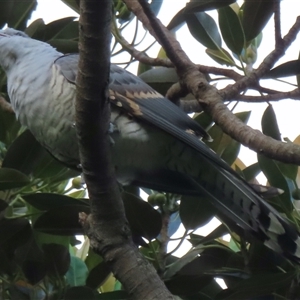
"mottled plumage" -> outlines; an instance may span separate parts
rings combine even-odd
[[[200,126],[177,107],[154,90],[137,77],[116,66],[111,66],[109,94],[112,114],[111,121],[115,129],[110,135],[113,140],[112,151],[118,181],[122,184],[134,184],[158,190],[169,191],[180,194],[199,195],[205,193],[222,214],[236,223],[250,234],[259,239],[270,248],[295,260],[300,259],[299,242],[299,232],[275,210],[256,194],[253,189],[207,146],[201,141],[200,137],[210,138]],[[29,128],[39,142],[55,157],[67,165],[76,167],[80,163],[79,159],[74,120],[75,82],[77,71],[78,55],[63,55],[46,43],[31,39],[23,33],[10,29],[0,31],[0,64],[6,72],[8,80],[8,92],[13,107],[20,122]]]

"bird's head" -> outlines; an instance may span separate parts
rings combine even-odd
[[[55,56],[56,50],[48,44],[31,38],[25,33],[12,28],[7,28],[0,31],[0,65],[7,73],[16,65],[16,62],[34,60],[38,60],[40,56],[40,53],[47,53],[51,58],[51,54]]]

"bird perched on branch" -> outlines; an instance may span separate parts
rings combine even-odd
[[[180,194],[199,195],[205,194],[220,212],[251,235],[259,239],[268,247],[296,261],[300,259],[300,243],[298,231],[272,207],[268,204],[241,178],[207,146],[202,142],[201,138],[209,139],[209,135],[198,124],[175,105],[154,90],[140,79],[119,67],[111,65],[109,96],[111,107],[111,121],[113,129],[110,135],[114,142],[111,148],[117,179],[123,185],[132,184]],[[8,92],[12,106],[21,124],[27,126],[39,142],[57,159],[66,165],[75,167],[80,164],[74,120],[75,116],[75,82],[77,71],[78,55],[64,55],[46,43],[29,38],[25,33],[10,28],[0,31],[0,64],[7,74]]]

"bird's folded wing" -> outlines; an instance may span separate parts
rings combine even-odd
[[[157,92],[139,78],[123,69],[115,65],[111,65],[111,72],[109,89],[110,97],[110,102],[134,117],[138,119],[146,121],[147,123],[157,127],[189,145],[204,156],[213,161],[218,165],[231,173],[232,169],[222,160],[208,147],[198,139],[202,137],[209,140],[210,136],[198,123],[191,118],[177,106]],[[70,83],[75,84],[77,74],[79,54],[72,54],[59,57],[54,63],[58,66],[65,77]]]

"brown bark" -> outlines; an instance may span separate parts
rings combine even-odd
[[[80,54],[79,69],[77,81],[76,118],[76,126],[80,149],[81,163],[91,202],[91,214],[83,221],[86,232],[90,239],[92,248],[98,253],[102,255],[114,274],[120,281],[133,299],[169,299],[173,298],[160,279],[152,265],[144,259],[132,241],[129,227],[126,219],[122,200],[120,194],[119,188],[114,175],[114,169],[110,153],[111,147],[108,131],[110,119],[110,109],[107,95],[110,69],[110,42],[111,38],[110,29],[112,2],[108,0],[95,1],[89,0],[82,0],[80,18]]]
[[[291,143],[285,143],[277,141],[246,125],[233,115],[223,102],[225,100],[229,101],[239,96],[240,92],[245,91],[249,88],[257,86],[259,80],[267,71],[271,69],[275,62],[280,58],[295,39],[300,29],[300,17],[298,17],[295,23],[276,49],[269,54],[259,68],[248,76],[242,77],[234,84],[228,86],[221,91],[209,85],[202,73],[199,70],[189,59],[173,36],[154,15],[149,7],[148,3],[144,0],[133,1],[129,0],[123,0],[131,11],[133,11],[138,18],[149,31],[159,42],[163,47],[177,70],[182,82],[195,97],[199,102],[202,108],[211,115],[213,119],[222,129],[226,133],[242,144],[259,153],[264,154],[269,157],[275,159],[288,163],[292,163],[300,165],[300,147]]]

